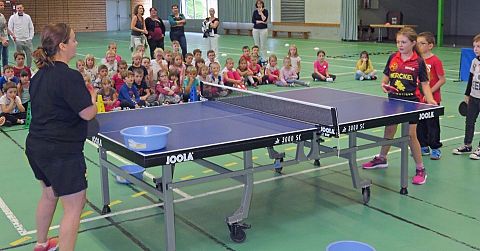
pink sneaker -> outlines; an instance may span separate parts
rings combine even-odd
[[[47,245],[45,247],[37,243],[35,247],[34,246],[34,251],[53,251],[57,250],[58,240],[57,238],[51,238],[47,241]]]
[[[370,161],[362,164],[362,168],[365,169],[370,169],[383,168],[387,168],[388,166],[388,164],[386,158],[377,156],[376,156]]]
[[[424,168],[420,170],[418,169],[416,169],[416,174],[412,179],[412,184],[419,185],[425,184],[427,179],[427,173],[425,168]]]

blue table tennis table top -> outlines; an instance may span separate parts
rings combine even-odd
[[[171,131],[166,148],[152,152],[136,152],[137,155],[153,158],[160,155],[175,154],[200,148],[222,152],[218,146],[225,145],[247,144],[259,141],[284,139],[284,144],[295,137],[299,137],[303,140],[311,139],[308,135],[319,129],[319,125],[315,125],[308,123],[268,114],[216,101],[204,101],[185,104],[173,105],[142,109],[99,114],[97,118],[100,126],[99,135],[105,144],[128,151],[121,151],[126,154],[133,151],[126,149],[120,130],[128,127],[142,125],[161,125],[171,127]],[[433,106],[419,103],[326,88],[306,88],[295,90],[271,93],[271,95],[327,106],[336,107],[338,114],[338,126],[340,133],[344,133],[418,119],[420,113],[430,113],[435,112],[435,116],[443,115],[443,107]]]

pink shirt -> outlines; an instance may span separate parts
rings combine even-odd
[[[328,69],[328,62],[324,60],[323,63],[320,63],[317,59],[314,63],[314,69],[316,69],[320,74],[325,75],[326,75],[326,73]]]
[[[287,69],[284,67],[282,67],[280,71],[283,78],[281,79],[283,83],[289,80],[295,80],[297,79],[297,75],[296,70],[295,68],[291,67],[288,69]]]

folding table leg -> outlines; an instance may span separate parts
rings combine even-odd
[[[357,157],[356,150],[352,151],[348,153],[348,158],[351,175],[352,181],[354,188],[361,188],[362,190],[363,201],[365,205],[369,202],[370,198],[370,187],[372,183],[371,180],[363,179],[360,177],[358,169],[357,161]],[[356,132],[352,132],[350,133],[349,134],[349,149],[355,149],[357,146],[357,134]]]
[[[165,250],[172,251],[176,250],[175,237],[175,229],[174,222],[175,218],[174,211],[174,205],[173,188],[169,188],[168,185],[172,183],[173,177],[173,165],[163,165],[162,168],[162,188],[164,195],[164,210],[165,232],[166,233],[165,240]]]
[[[249,213],[249,209],[251,201],[253,189],[253,172],[247,172],[244,176],[244,188],[243,195],[240,207],[230,216],[226,220],[230,233],[230,237],[233,241],[238,243],[243,242],[246,238],[246,234],[244,229],[249,229],[250,225],[241,222],[247,218]],[[244,170],[253,169],[252,152],[251,150],[247,151],[244,151],[243,155],[244,163]]]
[[[408,158],[409,150],[408,146],[409,140],[409,124],[407,121],[406,123],[402,123],[401,128],[401,138],[405,137],[408,139],[406,140],[401,142],[401,187],[400,194],[404,195],[408,194],[408,189],[407,191],[408,183]]]
[[[102,197],[103,203],[102,214],[106,214],[111,212],[110,205],[109,207],[110,201],[109,190],[108,171],[107,167],[104,166],[103,161],[107,161],[107,153],[105,149],[101,147],[100,146],[98,150],[99,152],[100,174],[101,178],[101,183]]]

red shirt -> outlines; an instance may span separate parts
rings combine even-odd
[[[322,64],[317,60],[315,60],[314,65],[314,69],[317,69],[318,72],[323,75],[326,76],[326,72],[328,71],[328,63],[325,59]]]
[[[425,60],[430,79],[429,83],[431,88],[432,87],[439,81],[439,76],[444,76],[445,74],[441,60],[435,55],[434,55],[426,59]],[[433,97],[436,102],[439,103],[441,102],[441,96],[440,89],[436,90],[438,91],[433,92]],[[423,100],[423,98],[420,99]]]
[[[25,67],[21,69],[16,67],[13,67],[14,72],[14,76],[15,76],[20,79],[20,75],[22,71],[26,71],[28,74],[28,75],[30,79],[32,75],[31,72],[30,68],[27,66],[23,66]]]
[[[414,98],[417,96],[416,91],[418,87],[418,82],[428,82],[428,75],[426,65],[424,59],[418,56],[418,54],[414,51],[411,57],[403,62],[400,52],[396,52],[390,56],[383,72],[385,75],[389,77],[389,84],[397,89],[398,89],[398,93],[389,93],[389,97],[400,98]]]

